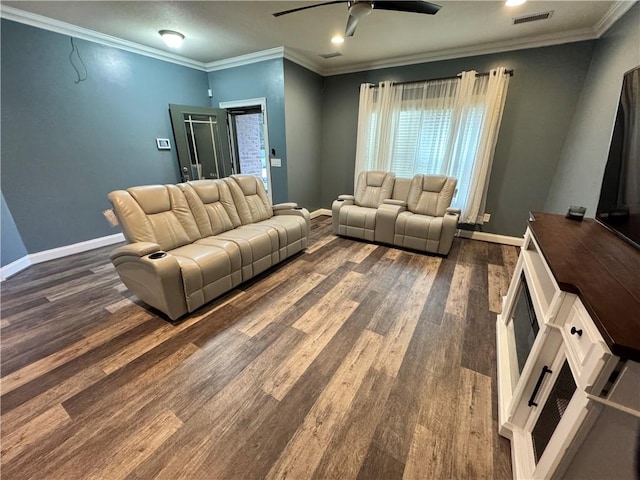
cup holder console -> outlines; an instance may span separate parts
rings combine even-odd
[[[163,258],[167,256],[167,253],[165,252],[156,252],[149,255],[149,258],[154,260],[157,259]]]
[[[294,207],[294,210],[301,210],[304,208],[302,207]]]

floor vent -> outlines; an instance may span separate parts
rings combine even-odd
[[[553,15],[553,11],[546,12],[534,14],[513,18],[513,25],[532,22],[536,21],[549,19]]]
[[[318,54],[323,58],[328,59],[338,57],[343,55],[339,52],[331,52],[333,53]]]

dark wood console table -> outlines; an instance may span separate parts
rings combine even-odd
[[[581,222],[567,219],[563,216],[545,213],[532,213],[533,220],[529,222],[530,228],[560,288],[564,291],[578,295],[613,354],[623,358],[640,362],[640,251],[622,240],[594,220],[586,219]]]

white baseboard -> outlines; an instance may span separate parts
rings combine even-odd
[[[313,219],[323,215],[328,216],[332,216],[332,212],[330,209],[326,209],[322,208],[323,209],[318,209],[310,213],[310,218]]]
[[[42,263],[47,261],[64,257],[125,241],[124,235],[121,233],[102,237],[65,246],[30,254],[5,266],[0,269],[1,276],[0,281],[3,281],[10,276],[15,274],[34,264]]]
[[[515,237],[483,232],[464,230],[459,229],[457,235],[458,237],[477,240],[484,241],[488,242],[522,247],[524,239],[519,237]]]
[[[28,254],[27,255],[11,263],[0,268],[0,281],[3,281],[13,275],[27,268],[32,264]]]

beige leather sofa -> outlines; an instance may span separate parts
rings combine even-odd
[[[305,248],[308,244],[310,221],[309,212],[292,202],[271,206],[260,178],[246,175],[237,175],[225,179],[196,181],[175,185],[157,185],[136,187],[109,193],[109,198],[129,244],[115,249],[110,257],[120,277],[129,290],[145,302],[161,311],[174,320],[206,303]]]
[[[413,179],[396,179],[392,173],[374,171],[359,174],[355,195],[341,195],[333,204],[332,209],[334,234],[348,236],[436,254],[447,255],[451,247],[456,230],[460,211],[450,207],[457,183],[455,178],[443,176],[415,175]]]

